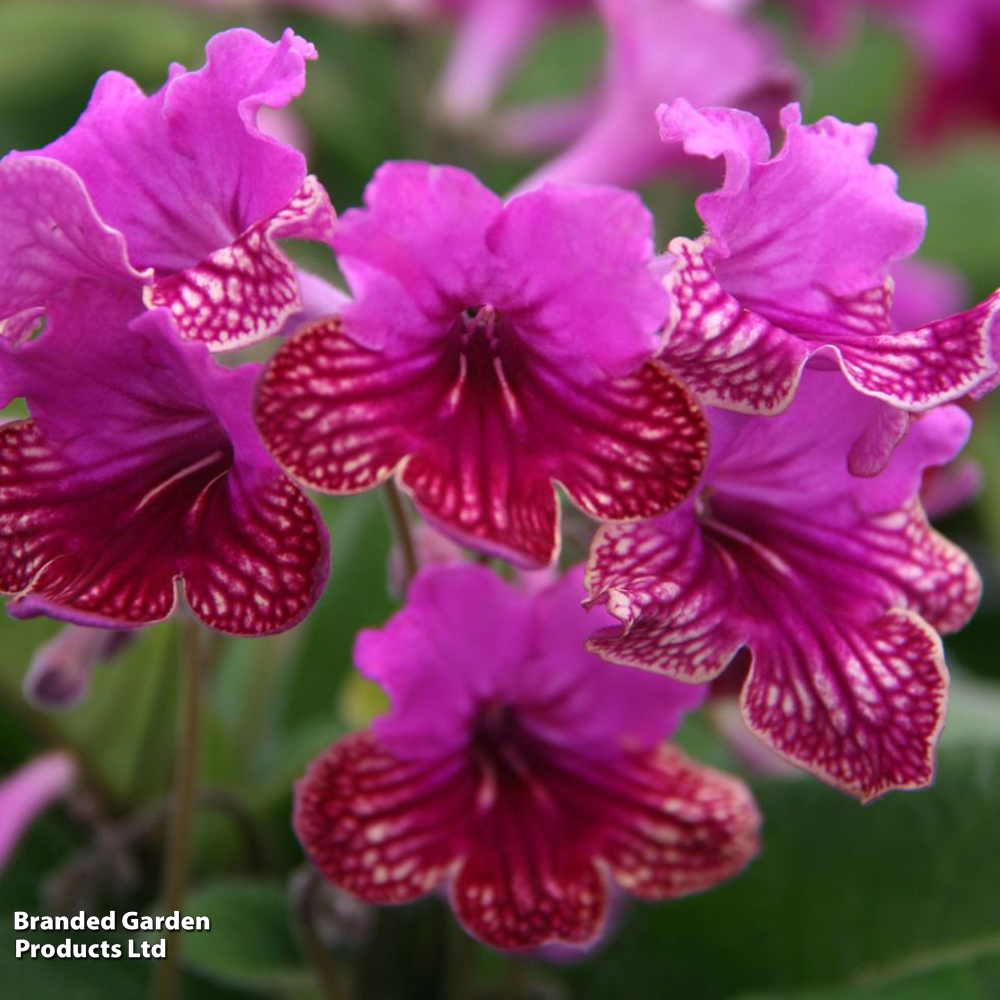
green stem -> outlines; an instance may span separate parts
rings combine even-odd
[[[193,620],[184,623],[181,706],[172,813],[164,869],[162,899],[163,911],[168,914],[181,910],[187,886],[193,838],[201,721],[202,684],[201,637],[199,624]],[[172,1000],[177,994],[179,975],[179,956],[181,939],[176,932],[167,932],[167,957],[159,964],[154,994],[157,1000]]]
[[[402,589],[404,593],[418,570],[418,561],[409,521],[400,492],[394,481],[390,479],[384,485],[384,494],[387,511],[403,560],[404,579]]]
[[[293,892],[293,915],[298,938],[314,974],[317,986],[325,1000],[349,1000],[349,995],[344,985],[340,971],[333,958],[315,930],[314,915],[316,904],[316,894],[322,885],[316,871],[311,869],[304,876],[303,880]]]

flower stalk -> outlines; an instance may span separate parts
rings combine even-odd
[[[203,673],[200,627],[196,621],[190,620],[182,624],[182,681],[179,734],[176,762],[172,814],[165,857],[162,898],[164,913],[182,909],[188,881],[195,819],[202,710]],[[173,1000],[177,993],[181,939],[176,932],[169,932],[167,938],[167,957],[159,967],[154,994],[156,1000]]]

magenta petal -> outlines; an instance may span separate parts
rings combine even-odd
[[[400,480],[425,515],[456,539],[529,565],[550,564],[557,551],[557,503],[551,482],[558,479],[583,510],[598,518],[625,519],[649,516],[675,506],[695,487],[705,462],[707,427],[699,407],[677,380],[655,363],[628,378],[577,387],[536,356],[529,365],[514,357],[509,371],[459,357],[454,350],[443,358],[414,346],[411,353],[365,350],[343,334],[340,321],[331,320],[303,329],[276,353],[259,388],[257,421],[264,439],[279,462],[308,485],[339,494],[375,487],[400,466]]]
[[[186,578],[191,607],[212,626],[239,634],[261,634],[293,626],[317,600],[327,571],[325,530],[316,511],[279,470],[260,442],[252,422],[251,403],[258,365],[228,369],[216,364],[203,345],[182,342],[162,309],[142,313],[138,298],[104,285],[76,283],[53,304],[45,333],[29,343],[3,348],[7,388],[25,397],[34,418],[0,428],[0,487],[6,500],[0,510],[0,589],[14,595],[8,610],[19,617],[42,613],[80,623],[120,627],[150,623],[168,617],[176,602],[176,582]]]
[[[157,280],[146,294],[148,305],[168,307],[182,338],[204,342],[211,350],[233,350],[276,334],[288,319],[303,310],[297,268],[277,246],[276,240],[290,238],[331,242],[335,215],[324,188],[311,175],[287,206],[268,219],[254,224],[230,245],[214,252],[195,266]]]
[[[706,403],[742,412],[767,414],[780,412],[792,401],[809,351],[797,338],[740,305],[718,282],[705,258],[705,241],[694,242],[678,237],[669,246],[676,259],[665,281],[675,299],[675,313],[658,357]]]
[[[304,849],[324,877],[368,903],[398,903],[415,901],[441,884],[459,863],[462,836],[475,795],[474,774],[456,757],[416,762],[391,757],[367,731],[342,739],[314,763],[296,788],[293,826]]]
[[[651,755],[628,757],[602,773],[592,772],[588,808],[595,814],[601,840],[600,852],[618,885],[637,898],[661,901],[703,891],[738,874],[759,852],[758,832],[761,818],[749,790],[739,780],[694,763],[672,747],[663,747]]]
[[[239,636],[263,635],[288,629],[303,619],[315,604],[329,571],[326,532],[318,512],[299,490],[284,476],[273,476],[263,482],[244,482],[236,470],[227,475],[224,487],[203,495],[188,522],[187,552],[178,560],[187,598],[194,613],[214,629]]]
[[[580,508],[598,520],[630,520],[653,516],[678,505],[696,486],[708,457],[707,420],[683,384],[662,367],[650,361],[632,376],[600,382],[581,388],[552,374],[547,390],[526,406],[528,421],[539,429],[544,428],[553,456],[548,462],[551,474]]]
[[[172,65],[167,83],[150,98],[128,77],[109,72],[100,79],[86,111],[71,131],[39,152],[72,168],[81,178],[102,220],[126,234],[131,260],[162,272],[182,271],[229,245],[250,227],[273,216],[289,203],[306,178],[303,154],[261,133],[255,121],[260,106],[282,107],[305,88],[305,60],[315,58],[314,48],[289,30],[274,44],[245,29],[235,29],[213,36],[206,48],[206,66],[193,73]]]
[[[948,681],[940,639],[934,630],[911,611],[891,610],[871,625],[834,629],[820,621],[797,642],[782,641],[778,634],[755,650],[754,661],[742,697],[743,714],[748,726],[783,756],[866,802],[892,789],[924,787],[933,781],[935,748],[945,717]],[[851,664],[850,671],[833,667],[837,661]]]
[[[506,435],[499,420],[474,429],[478,432],[444,441],[410,456],[402,470],[399,483],[410,493],[421,512],[448,535],[465,544],[527,567],[551,565],[559,553],[559,511],[557,498],[549,476],[536,465],[523,460],[518,442]]]
[[[43,156],[9,156],[0,161],[0,228],[5,236],[0,246],[0,321],[29,310],[38,310],[75,278],[93,278],[126,285],[146,281],[150,276],[131,267],[123,234],[107,225],[98,215],[79,177],[70,168]],[[13,339],[18,339],[10,327],[3,332]]]
[[[887,288],[868,292],[851,300],[841,299],[836,304],[846,328],[836,337],[834,348],[846,377],[861,391],[910,410],[923,411],[966,394],[971,390],[982,391],[983,379],[996,371],[996,363],[992,357],[991,341],[1000,329],[1000,290],[971,310],[907,331],[893,331],[889,319],[891,297]]]
[[[409,162],[383,163],[365,190],[365,208],[348,210],[339,220],[333,246],[355,299],[342,313],[349,336],[369,348],[407,344],[436,335],[442,316],[449,322],[465,308],[481,306],[482,300],[468,301],[468,293],[486,280],[484,255],[486,231],[502,210],[502,201],[465,171],[456,168]]]
[[[449,898],[457,917],[468,932],[491,947],[511,951],[532,950],[553,942],[585,947],[600,935],[607,917],[608,899],[606,880],[592,857],[574,847],[552,803],[552,816],[530,802],[521,803],[521,809],[498,807],[491,823],[479,832],[450,888]]]
[[[997,324],[998,296],[965,313],[898,333],[892,326],[890,265],[914,252],[923,236],[924,210],[899,198],[892,170],[869,162],[875,136],[873,126],[851,126],[831,118],[803,127],[797,106],[786,107],[781,120],[787,133],[784,148],[771,159],[762,130],[744,113],[720,108],[697,112],[684,99],[660,108],[662,134],[694,154],[726,158],[726,178],[722,188],[697,200],[708,233],[698,243],[676,240],[671,248],[679,259],[666,280],[678,299],[678,312],[665,340],[664,359],[711,403],[744,412],[777,413],[790,398],[801,362],[814,354],[832,356],[858,390],[901,408],[919,412],[966,394],[996,370],[990,342]]]
[[[503,270],[503,287],[491,302],[499,311],[514,314],[528,302],[533,306],[531,319],[524,325],[532,346],[578,381],[591,381],[600,375],[621,376],[634,372],[657,348],[657,335],[670,314],[670,297],[647,268],[654,254],[653,218],[636,194],[607,187],[545,185],[540,189],[513,197],[487,231],[486,242]]]
[[[724,670],[749,635],[736,610],[738,587],[719,555],[698,529],[693,511],[687,508],[656,522],[601,527],[592,545],[586,579],[591,604],[603,604],[622,625],[598,629],[589,639],[586,647],[611,662],[659,671],[694,684],[711,680]]]
[[[438,84],[437,102],[444,117],[454,125],[467,125],[488,112],[510,69],[553,13],[545,8],[551,6],[537,0],[481,0],[466,5],[459,22],[458,31],[441,80]]]
[[[405,395],[425,379],[426,365],[419,358],[391,363],[384,353],[361,348],[344,334],[341,320],[333,318],[305,327],[282,346],[271,360],[259,385],[256,420],[262,436],[278,462],[305,484],[330,493],[343,494],[369,489],[386,480],[407,453]]]
[[[349,493],[378,486],[403,462],[399,480],[426,516],[459,541],[532,564],[549,564],[557,552],[557,499],[548,473],[520,451],[520,441],[509,434],[502,414],[488,403],[481,408],[468,392],[449,386],[449,364],[439,365],[435,356],[418,350],[402,357],[360,347],[343,334],[340,321],[331,320],[305,328],[276,353],[260,386],[257,421],[265,440],[279,462],[306,484],[334,493]]]
[[[180,525],[155,517],[159,510],[154,506],[149,517],[139,517],[127,535],[108,508],[109,499],[121,504],[120,513],[142,500],[142,484],[133,482],[131,495],[115,495],[122,484],[114,483],[106,495],[102,484],[74,467],[31,420],[7,424],[0,432],[0,474],[5,500],[0,520],[0,592],[15,595],[7,607],[10,614],[20,618],[46,612],[76,623],[107,626],[148,624],[168,617],[176,601],[174,567],[160,555],[161,532],[175,533]]]
[[[768,313],[768,305],[786,305],[804,320],[815,315],[822,320],[829,312],[827,296],[850,297],[884,285],[890,261],[911,255],[919,246],[926,222],[924,209],[898,198],[895,174],[886,167],[868,162],[876,139],[873,125],[852,126],[829,117],[805,127],[795,104],[781,113],[787,141],[781,151],[769,161],[760,137],[748,146],[746,116],[742,112],[714,109],[711,117],[695,111],[682,99],[660,109],[661,124],[670,138],[692,143],[691,151],[709,156],[726,155],[728,169],[733,170],[720,191],[699,197],[698,207],[719,256],[716,266],[722,286],[747,307],[781,325],[781,321]],[[722,138],[721,118],[730,117],[728,145]]]
[[[945,634],[957,631],[966,625],[978,607],[982,591],[982,581],[973,563],[965,552],[931,527],[919,501],[914,498],[902,508],[871,520],[858,531],[858,536],[866,542],[872,565],[891,578],[899,589],[901,603],[918,614],[939,632]]]

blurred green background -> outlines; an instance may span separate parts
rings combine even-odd
[[[971,552],[986,580],[985,604],[972,626],[949,644],[954,693],[935,788],[862,807],[813,781],[749,776],[766,818],[764,852],[743,877],[713,893],[670,905],[626,907],[611,941],[581,964],[505,959],[463,939],[440,900],[377,914],[330,893],[324,898],[324,937],[356,980],[356,998],[578,998],[616,1000],[998,1000],[1000,993],[1000,410],[992,399],[979,406],[972,452],[984,466],[986,486],[977,502],[941,527]],[[356,629],[381,623],[395,606],[384,585],[390,540],[377,496],[323,502],[332,540],[332,576],[321,605],[308,621],[289,634],[265,640],[218,642],[211,676],[193,884],[186,911],[211,916],[212,933],[184,936],[185,994],[193,1000],[259,996],[296,1000],[320,997],[295,918],[302,858],[289,828],[291,783],[319,750],[372,715],[380,700],[350,669],[350,651]],[[351,27],[275,7],[237,15],[169,3],[0,1],[0,150],[41,146],[70,127],[102,70],[124,70],[149,90],[160,86],[169,60],[200,66],[204,43],[212,32],[241,22],[274,37],[289,23],[319,48],[305,96],[295,105],[309,134],[311,164],[340,210],[358,203],[364,184],[380,161],[402,157],[445,159],[468,166],[501,192],[532,164],[495,155],[432,126],[422,115],[424,100],[448,43],[443,31],[416,36],[395,30]],[[33,649],[55,630],[48,621],[17,622],[0,619],[0,773],[53,745],[69,745],[84,763],[89,791],[35,825],[0,880],[0,994],[13,1000],[119,1000],[146,995],[150,972],[145,962],[15,961],[12,910],[141,909],[154,906],[163,835],[162,806],[171,776],[179,642],[173,624],[148,629],[123,658],[100,671],[89,700],[69,713],[42,715],[28,708],[19,689]],[[880,124],[879,158],[899,170],[902,194],[930,209],[926,257],[958,267],[978,297],[1000,284],[1000,134],[965,132],[932,149],[906,149],[903,113],[916,69],[904,44],[886,29],[870,25],[846,48],[820,56],[798,42],[775,14],[790,50],[804,71],[806,118],[827,114]],[[581,24],[548,37],[511,83],[508,100],[570,92],[596,76],[603,44],[595,27]],[[645,192],[658,217],[661,239],[698,232],[689,190],[666,182]],[[694,718],[680,739],[700,759],[740,772],[741,766],[705,718]],[[311,267],[333,267],[313,254]]]

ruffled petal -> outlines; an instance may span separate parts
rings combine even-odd
[[[843,328],[836,336],[832,347],[846,376],[860,391],[913,411],[924,411],[967,394],[971,390],[983,392],[984,379],[996,378],[997,366],[993,356],[992,340],[1000,335],[1000,290],[968,311],[906,331],[893,331],[889,317],[891,306],[891,284],[854,297],[837,299],[836,306]]]
[[[944,724],[948,681],[941,642],[936,632],[913,612],[894,609],[870,624],[829,623],[820,620],[806,626],[804,618],[789,637],[778,631],[754,649],[754,661],[742,695],[743,716],[749,727],[784,757],[866,802],[890,790],[925,787],[933,782],[936,741]]]
[[[630,374],[651,356],[657,345],[657,335],[670,314],[670,297],[648,268],[654,252],[652,216],[635,193],[602,187],[548,185],[511,199],[486,233],[487,244],[503,270],[503,286],[490,304],[508,316],[530,347],[579,382]]]
[[[923,209],[898,198],[894,173],[869,161],[876,133],[871,126],[850,126],[831,118],[803,127],[797,107],[786,108],[782,120],[787,134],[785,147],[770,160],[764,136],[745,113],[722,109],[694,110],[684,99],[660,108],[662,135],[694,154],[727,159],[724,187],[697,200],[709,233],[699,242],[677,241],[670,247],[679,260],[666,279],[678,300],[677,316],[666,339],[665,360],[718,405],[751,412],[776,412],[790,399],[803,360],[814,353],[831,353],[858,390],[903,408],[920,412],[965,394],[996,370],[990,343],[997,321],[996,295],[971,311],[898,333],[891,323],[892,289],[889,265],[916,251],[926,222]]]
[[[459,863],[475,789],[475,773],[456,756],[415,761],[391,757],[368,732],[344,738],[312,764],[304,779],[296,785],[293,825],[307,855],[328,880],[367,902],[399,904],[417,900],[443,883]]]
[[[745,625],[738,614],[739,586],[732,567],[704,537],[690,508],[660,520],[638,524],[605,526],[599,530],[591,548],[585,581],[591,606],[603,605],[621,624],[597,629],[587,641],[587,648],[612,662],[657,671],[691,683],[707,682],[722,672],[749,637]]]
[[[331,242],[335,215],[325,190],[312,175],[288,204],[273,216],[249,227],[231,245],[215,251],[195,266],[156,280],[146,292],[147,305],[167,307],[182,338],[203,342],[212,350],[234,350],[276,334],[288,319],[302,311],[303,305],[297,268],[277,246],[277,239],[300,239]]]
[[[925,210],[898,197],[896,175],[886,167],[869,163],[876,135],[873,125],[853,126],[828,117],[810,126],[802,125],[798,107],[792,104],[781,113],[786,145],[772,160],[760,159],[767,148],[759,138],[748,147],[745,113],[716,108],[710,117],[694,111],[683,98],[660,109],[659,115],[664,134],[675,141],[691,142],[691,153],[724,156],[736,172],[719,191],[701,196],[697,203],[718,259],[714,262],[722,286],[745,306],[781,325],[789,325],[770,313],[771,307],[798,318],[804,327],[813,317],[826,324],[831,313],[828,296],[851,297],[885,285],[889,263],[914,253],[921,241],[926,223]]]
[[[281,108],[305,88],[305,60],[316,58],[314,48],[289,30],[274,44],[251,31],[237,28],[214,36],[206,47],[206,66],[194,73],[172,65],[166,85],[148,98],[131,78],[108,72],[98,82],[88,108],[71,131],[39,152],[67,165],[79,174],[102,220],[125,234],[131,258],[140,267],[154,266],[158,272],[182,271],[228,246],[252,226],[274,216],[288,204],[306,179],[304,155],[270,138],[258,129],[255,116],[262,105]]]
[[[861,528],[858,533],[868,547],[872,565],[891,577],[900,591],[902,602],[942,634],[958,631],[966,625],[978,607],[982,592],[982,580],[972,561],[964,551],[932,528],[919,500],[913,499],[902,508],[876,518]]]
[[[920,613],[943,627],[958,628],[974,611],[979,591],[978,577],[966,556],[931,531],[915,502],[895,514],[856,518],[852,523],[809,522],[738,499],[718,495],[701,515],[702,545],[713,554],[692,564],[670,559],[679,543],[648,540],[649,564],[622,567],[626,612],[645,627],[630,646],[635,624],[621,636],[597,634],[597,651],[608,645],[613,657],[685,677],[696,669],[705,634],[712,640],[720,632],[731,640],[724,653],[745,642],[753,652],[752,674],[744,691],[745,713],[752,728],[788,759],[866,800],[895,787],[914,787],[931,781],[935,743],[943,718],[947,681],[940,638]],[[597,541],[590,570],[596,585],[608,586],[601,572],[617,550]],[[641,530],[675,534],[700,531],[692,518],[685,529],[674,515]],[[707,588],[699,583],[698,570],[716,586],[703,601],[708,621],[685,614]],[[682,659],[691,628],[688,617],[694,618],[695,632],[690,666]],[[591,593],[612,603],[619,590]],[[637,532],[634,525],[617,530],[629,537]],[[730,592],[715,597],[728,579]]]
[[[347,332],[353,339],[370,348],[408,344],[440,335],[440,323],[448,327],[464,309],[485,304],[469,297],[487,285],[489,269],[485,248],[486,230],[502,211],[502,201],[470,174],[457,168],[417,163],[388,162],[378,169],[365,191],[365,208],[349,210],[340,218],[334,240],[338,261],[356,299],[342,312]]]
[[[893,331],[890,319],[892,283],[849,298],[828,297],[837,319],[794,332],[753,311],[725,290],[708,258],[707,238],[694,242],[679,237],[669,245],[675,261],[665,281],[677,305],[659,357],[707,403],[739,412],[769,414],[781,412],[794,397],[802,369],[811,355],[828,353],[835,357],[845,375],[859,391],[914,412],[928,409],[973,390],[984,392],[983,381],[995,368],[990,345],[1000,326],[1000,292],[968,311],[909,331]],[[892,451],[887,438],[877,449]],[[885,426],[889,439],[894,431]]]
[[[665,282],[674,297],[675,310],[658,357],[707,404],[746,413],[771,414],[783,411],[794,397],[810,349],[793,336],[747,309],[723,289],[705,257],[706,242],[677,238],[669,245],[675,261]]]
[[[78,278],[93,278],[117,284],[140,284],[152,278],[150,273],[137,271],[131,264],[123,235],[100,219],[79,177],[71,169],[47,157],[11,155],[0,161],[0,228],[5,236],[0,244],[0,320],[6,321],[26,311],[40,310],[71,281]],[[20,328],[9,325],[1,328],[5,336],[17,341]],[[34,311],[28,318],[28,324],[40,314]]]

